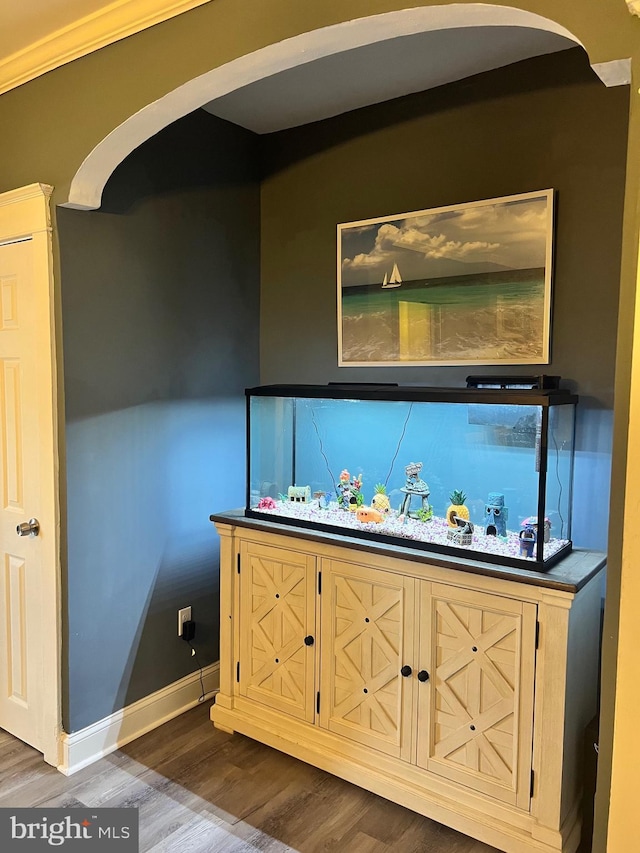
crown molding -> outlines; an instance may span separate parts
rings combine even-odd
[[[0,61],[0,95],[45,73],[92,52],[206,3],[211,0],[117,0],[99,11],[78,20]]]
[[[626,0],[627,5],[629,10],[631,14],[636,14],[634,15],[640,16],[640,0]]]

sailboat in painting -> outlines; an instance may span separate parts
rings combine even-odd
[[[402,279],[398,268],[397,263],[394,263],[390,278],[388,277],[386,271],[384,277],[382,284],[382,288],[386,289],[399,287],[402,283]]]

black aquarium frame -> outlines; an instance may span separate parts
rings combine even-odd
[[[251,423],[250,404],[252,397],[267,397],[353,400],[374,400],[397,402],[471,403],[475,404],[539,406],[542,410],[538,488],[537,519],[544,519],[547,472],[549,409],[556,406],[578,404],[578,396],[568,390],[557,387],[559,382],[548,383],[554,387],[544,387],[544,382],[531,383],[536,387],[505,387],[509,381],[507,377],[501,387],[485,387],[447,388],[420,386],[402,386],[392,383],[330,383],[326,385],[309,385],[279,384],[259,386],[246,389],[246,453],[247,463],[245,517],[293,527],[319,531],[337,536],[344,536],[406,548],[476,560],[493,564],[541,572],[547,571],[572,551],[572,541],[546,560],[543,559],[544,536],[538,536],[534,559],[513,559],[499,555],[475,552],[459,547],[438,544],[351,529],[342,533],[333,525],[272,515],[250,508],[251,459],[250,450]],[[569,501],[571,505],[574,461],[572,453]],[[521,384],[524,377],[515,377]]]

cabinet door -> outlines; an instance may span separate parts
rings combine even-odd
[[[430,771],[524,809],[529,809],[532,747],[533,690],[535,659],[535,627],[537,610],[535,605],[471,590],[421,582],[419,666],[430,673],[430,679],[420,683],[418,689],[418,764]]]
[[[414,579],[341,561],[322,560],[322,631],[320,701],[320,725],[337,734],[395,756],[409,759],[411,747],[411,726],[413,678],[401,676],[401,668],[412,661],[414,645]]]
[[[248,698],[313,723],[315,715],[315,676],[316,570],[314,557],[293,551],[267,546],[252,542],[242,542],[241,549],[239,646],[239,694]]]

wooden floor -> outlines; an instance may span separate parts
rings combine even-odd
[[[208,701],[68,778],[44,763],[40,754],[0,729],[0,807],[137,807],[139,811],[140,853],[168,851],[195,853],[243,853],[247,851],[329,853],[496,853],[494,849],[238,734],[232,736],[216,731],[208,720]]]

